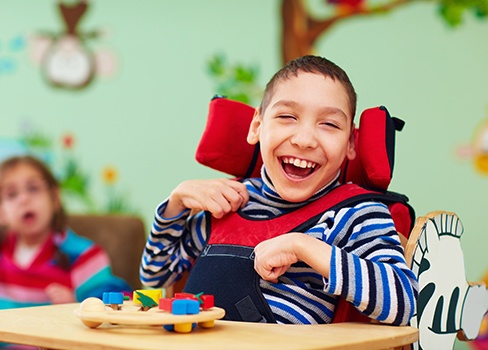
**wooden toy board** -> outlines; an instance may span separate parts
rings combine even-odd
[[[161,310],[156,307],[152,308],[147,311],[140,311],[140,305],[136,305],[131,301],[125,301],[119,310],[114,310],[109,306],[104,305],[103,310],[97,310],[83,309],[83,302],[78,309],[74,310],[75,315],[81,319],[82,323],[91,328],[96,328],[104,322],[121,325],[149,326],[156,325],[169,325],[189,323],[202,323],[223,318],[225,314],[225,310],[218,307],[214,307],[208,310],[201,310],[198,314],[184,315],[174,315],[166,311]]]

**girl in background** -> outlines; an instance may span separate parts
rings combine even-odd
[[[44,163],[31,156],[9,158],[0,165],[0,304],[0,309],[72,302],[81,301],[88,297],[102,297],[103,292],[108,291],[130,292],[131,288],[125,281],[113,275],[111,271],[109,258],[105,252],[91,241],[76,234],[66,226],[66,216],[60,199],[59,186],[56,180]]]

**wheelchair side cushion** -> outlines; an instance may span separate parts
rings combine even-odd
[[[249,144],[246,139],[249,128],[255,109],[247,104],[225,98],[216,97],[210,102],[206,126],[196,152],[195,157],[198,162],[211,168],[239,178],[256,177],[260,177],[260,170],[263,164],[259,151],[259,146]]]
[[[355,130],[356,144],[356,158],[351,161],[346,160],[343,165],[342,180],[344,183],[350,181],[354,183],[374,189],[381,190],[387,190],[392,178],[393,174],[395,150],[395,142],[396,130],[401,131],[405,123],[401,120],[391,116],[386,107],[382,106],[364,110],[361,115],[359,127]]]

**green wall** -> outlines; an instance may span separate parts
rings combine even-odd
[[[17,64],[12,72],[0,72],[0,139],[16,139],[25,121],[40,128],[56,142],[64,133],[74,133],[76,140],[73,152],[79,163],[91,175],[93,196],[102,202],[105,190],[99,179],[101,170],[108,165],[114,166],[120,175],[116,187],[143,216],[148,228],[156,205],[167,196],[175,185],[184,179],[213,177],[222,175],[195,163],[194,152],[204,126],[209,99],[215,92],[215,86],[206,71],[206,62],[217,53],[224,53],[229,62],[259,66],[262,86],[280,66],[280,1],[193,0],[161,1],[94,0],[81,25],[82,30],[104,29],[106,35],[87,43],[95,51],[108,50],[116,55],[119,67],[113,77],[99,77],[86,89],[74,92],[51,88],[41,77],[39,68],[29,57],[29,46],[18,52],[10,52],[6,44],[12,37],[32,35],[41,30],[61,31],[62,24],[52,0],[0,0],[0,58],[13,57]],[[407,194],[419,216],[434,210],[455,211],[466,227],[463,241],[468,279],[477,281],[488,268],[488,178],[475,172],[472,160],[457,158],[456,149],[470,143],[476,127],[488,114],[488,23],[466,15],[464,24],[456,29],[449,28],[441,20],[433,4],[420,3],[406,6],[388,15],[343,21],[320,39],[316,47],[318,53],[330,58],[347,70],[359,94],[359,110],[381,104],[386,105],[391,113],[406,120],[406,128],[397,137],[397,159],[392,189]]]

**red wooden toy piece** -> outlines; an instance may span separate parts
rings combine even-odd
[[[164,311],[171,312],[172,303],[174,299],[172,298],[162,298],[160,299],[159,300],[159,309],[163,310]]]
[[[203,294],[200,296],[201,302],[201,306],[203,310],[207,310],[213,308],[214,306],[214,295],[208,294]]]
[[[197,300],[198,302],[198,297],[193,294],[188,293],[184,293],[180,292],[181,293],[175,293],[174,295],[174,299],[184,299]]]

